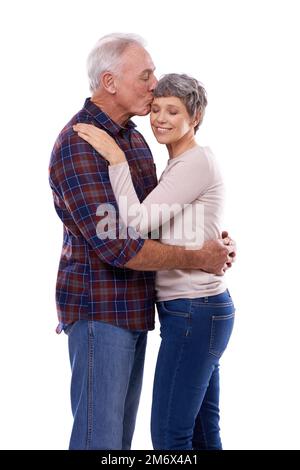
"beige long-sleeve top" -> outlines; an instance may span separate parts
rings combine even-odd
[[[156,188],[140,203],[135,191],[132,181],[129,167],[127,162],[109,166],[109,178],[119,206],[120,216],[125,224],[132,227],[146,238],[151,231],[151,238],[159,238],[161,243],[175,245],[184,246],[188,249],[200,248],[204,241],[219,238],[221,234],[221,219],[224,197],[222,180],[216,160],[209,147],[201,147],[197,145],[183,153],[179,156],[169,160]],[[215,295],[223,292],[226,288],[223,277],[197,270],[177,270],[169,270],[157,271],[156,282],[157,300],[162,301],[183,298],[194,298]]]

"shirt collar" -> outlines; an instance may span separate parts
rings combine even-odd
[[[99,108],[96,104],[92,102],[90,98],[87,98],[84,105],[84,109],[91,115],[92,115],[95,120],[112,135],[116,135],[123,131],[127,131],[132,129],[136,127],[136,125],[131,119],[127,122],[126,126],[121,126],[113,121],[108,115]]]

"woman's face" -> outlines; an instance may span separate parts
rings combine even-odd
[[[189,115],[183,102],[177,97],[173,96],[169,97],[164,97],[154,98],[151,107],[150,121],[153,132],[158,142],[162,144],[168,144],[176,142],[183,138],[186,135],[194,135],[194,123],[192,118]]]

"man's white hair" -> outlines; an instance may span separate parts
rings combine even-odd
[[[87,63],[88,74],[91,92],[96,92],[94,91],[100,87],[100,77],[102,73],[106,71],[117,72],[119,66],[121,62],[121,57],[127,47],[131,45],[138,45],[145,48],[145,42],[143,38],[135,34],[117,33],[113,33],[104,36],[99,39],[88,56]]]

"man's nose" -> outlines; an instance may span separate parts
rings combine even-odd
[[[152,83],[151,81],[150,91],[153,92],[158,82],[158,81],[155,75],[153,77]]]

